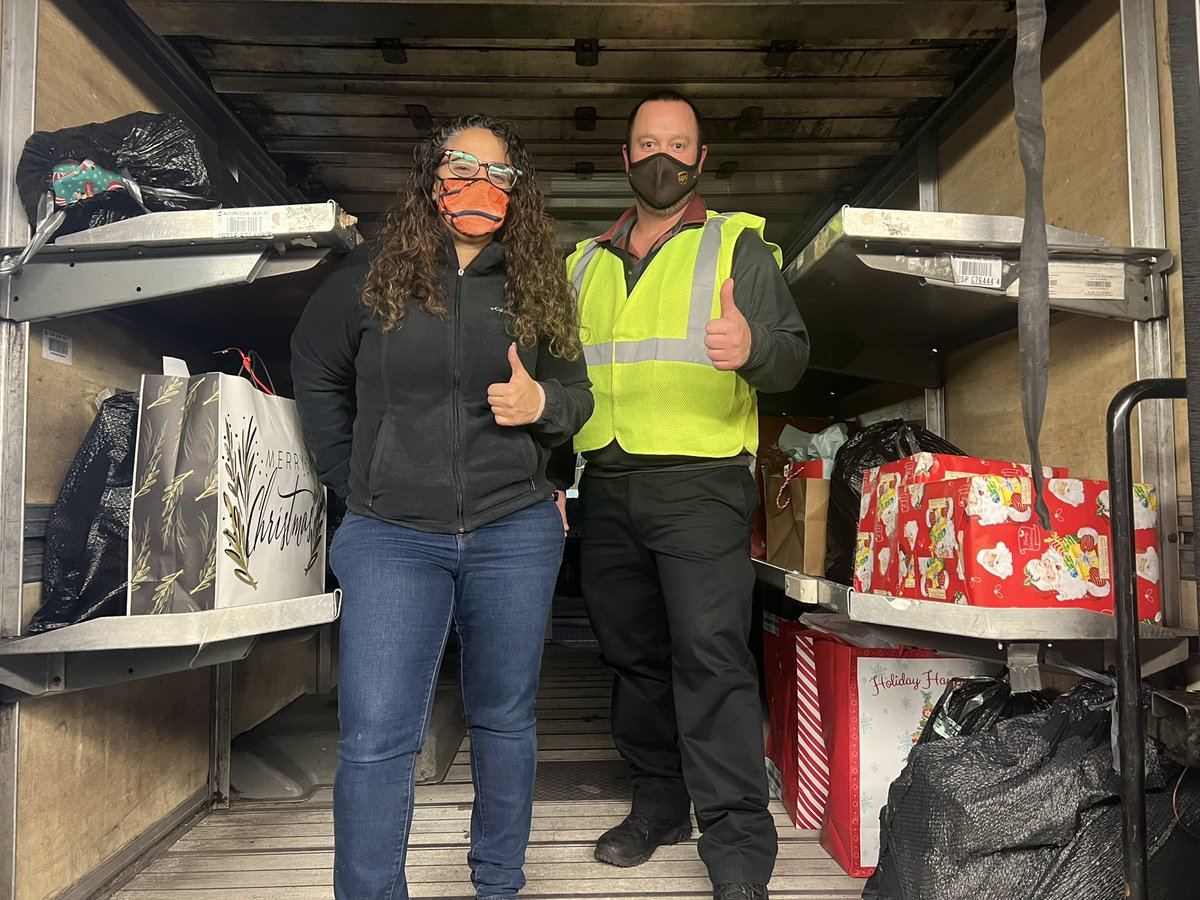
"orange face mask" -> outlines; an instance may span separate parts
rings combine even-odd
[[[438,207],[443,217],[452,228],[465,235],[472,236],[483,236],[499,230],[504,223],[509,201],[509,196],[486,179],[470,179],[451,178],[443,180],[438,197]]]

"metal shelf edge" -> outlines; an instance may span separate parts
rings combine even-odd
[[[789,598],[803,605],[840,612],[857,623],[935,634],[1002,642],[1079,641],[1115,640],[1115,619],[1110,615],[1079,608],[991,608],[860,593],[826,579],[807,575],[754,559],[757,581],[781,589]],[[1184,640],[1197,637],[1197,632],[1142,623],[1138,634],[1142,640]]]
[[[988,640],[1033,642],[1040,641],[1115,640],[1115,619],[1110,615],[1077,608],[1059,609],[991,608],[851,592],[847,614],[855,622]],[[1197,636],[1194,631],[1143,624],[1138,632],[1142,640],[1178,640]]]
[[[65,235],[38,253],[51,259],[69,251],[123,250],[135,247],[153,249],[182,246],[236,244],[252,241],[267,241],[273,243],[293,243],[299,246],[326,246],[349,251],[360,241],[352,219],[333,200],[322,203],[298,204],[152,213]]]
[[[329,593],[249,605],[175,614],[103,617],[44,633],[0,640],[0,657],[8,656],[204,646],[219,642],[321,625],[336,620],[340,611],[341,597],[340,590]]]

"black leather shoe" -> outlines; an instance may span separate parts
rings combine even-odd
[[[691,837],[692,827],[690,816],[673,821],[658,819],[634,812],[621,823],[603,834],[596,843],[595,856],[598,860],[621,867],[636,866],[650,859],[655,849],[661,846],[676,844]]]
[[[713,900],[768,900],[768,891],[766,885],[754,883],[723,883],[714,886]]]

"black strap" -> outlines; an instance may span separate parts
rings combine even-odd
[[[1033,478],[1034,506],[1043,529],[1051,529],[1044,495],[1043,473],[1039,445],[1046,403],[1049,360],[1048,254],[1044,200],[1045,132],[1043,122],[1041,61],[1046,18],[1045,0],[1017,0],[1017,40],[1013,79],[1016,120],[1018,131],[1020,157],[1025,177],[1025,207],[1020,269],[1018,330],[1023,416]]]

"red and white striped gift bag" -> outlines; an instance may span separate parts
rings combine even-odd
[[[768,613],[764,617],[763,643],[765,680],[770,716],[770,729],[766,747],[768,776],[773,794],[781,799],[794,824],[801,829],[818,829],[822,826],[829,789],[829,772],[817,693],[817,681],[814,643],[831,639],[828,635],[809,630],[799,623],[780,619]]]
[[[812,632],[802,632],[794,635],[795,655],[797,726],[795,746],[797,757],[794,822],[798,828],[819,829],[823,823],[829,792],[829,765],[822,731],[820,707],[818,699],[815,651],[815,639]]]

